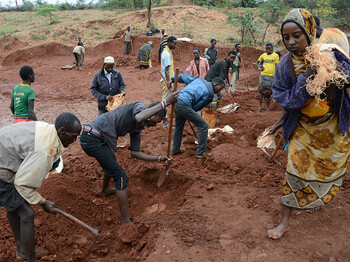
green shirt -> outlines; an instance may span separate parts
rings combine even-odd
[[[24,84],[20,84],[13,88],[12,96],[14,101],[14,116],[29,116],[28,107],[28,101],[30,100],[34,100],[35,98],[35,93],[33,89],[28,85]]]

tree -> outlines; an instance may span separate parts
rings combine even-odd
[[[248,7],[253,8],[251,7],[256,7],[257,5],[257,0],[241,0],[241,7],[246,7],[246,8]]]
[[[266,34],[268,29],[271,24],[276,24],[279,20],[280,17],[285,15],[287,11],[286,12],[285,6],[282,0],[268,0],[263,6],[260,16],[263,17],[267,24],[265,28],[262,40],[263,43],[265,40]]]
[[[58,6],[56,5],[51,5],[45,4],[47,5],[43,5],[40,7],[33,8],[36,13],[36,15],[40,16],[49,17],[49,23],[51,24],[55,23],[55,17],[53,13],[54,11],[58,11]]]
[[[148,18],[147,27],[149,27],[150,29],[151,25],[151,14],[152,0],[149,0],[148,2],[148,6],[147,10]]]
[[[259,18],[260,12],[249,11],[244,14],[240,14],[227,11],[228,17],[226,21],[231,24],[237,26],[237,21],[239,24],[241,36],[241,42],[247,45],[251,44],[253,38],[254,43],[256,43],[255,31],[256,32],[257,31],[257,27],[256,26],[257,22],[261,22],[261,19]]]
[[[343,28],[350,28],[350,14],[349,1],[347,0],[336,0],[328,1],[330,0],[326,0],[324,1],[330,2],[330,7],[334,9],[336,11],[335,12],[332,16],[333,19],[336,25]]]

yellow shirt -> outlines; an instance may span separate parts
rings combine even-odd
[[[265,70],[261,72],[261,75],[272,77],[274,76],[275,69],[276,65],[279,61],[279,57],[278,54],[274,53],[273,53],[269,55],[266,53],[265,53],[261,55],[258,60],[259,62],[263,62],[263,66],[265,69]]]

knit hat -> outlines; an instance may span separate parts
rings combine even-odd
[[[114,64],[115,62],[113,57],[112,56],[108,56],[104,58],[104,63],[107,64]]]

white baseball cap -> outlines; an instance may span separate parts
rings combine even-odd
[[[115,62],[113,57],[112,56],[108,56],[104,58],[104,63],[109,64],[114,64]]]

